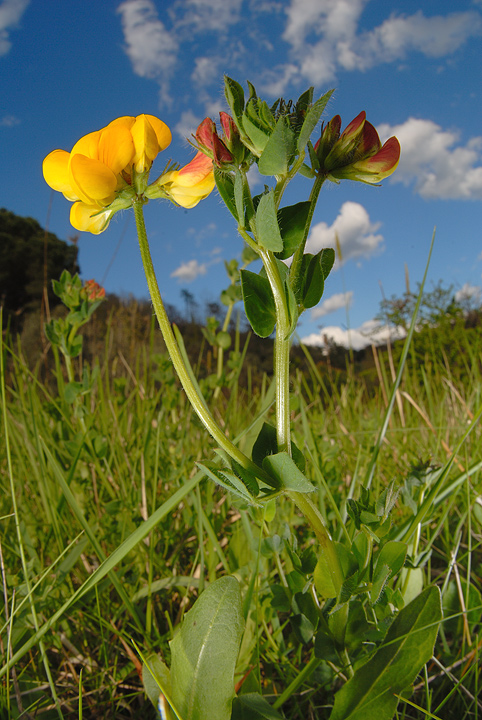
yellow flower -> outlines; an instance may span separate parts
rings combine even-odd
[[[171,143],[171,132],[165,123],[152,115],[140,115],[136,117],[122,117],[115,120],[106,127],[83,137],[75,144],[70,153],[63,150],[55,150],[46,157],[43,163],[43,172],[46,183],[55,190],[63,193],[66,198],[74,203],[70,215],[71,224],[77,229],[97,234],[105,230],[113,214],[119,210],[131,206],[134,196],[145,189],[148,172],[157,154]]]
[[[179,170],[171,171],[165,174],[158,180],[156,184],[163,194],[177,204],[188,209],[192,208],[209,195],[214,188],[215,184],[212,160],[201,152],[198,152],[191,162]]]

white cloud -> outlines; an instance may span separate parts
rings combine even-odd
[[[467,304],[474,304],[480,305],[482,301],[482,288],[479,286],[475,286],[465,283],[455,294],[455,300],[460,303]]]
[[[132,64],[134,72],[141,77],[157,79],[161,88],[161,96],[164,101],[169,101],[168,90],[169,79],[176,63],[179,44],[174,34],[168,31],[159,18],[154,3],[150,0],[126,0],[116,9],[122,18],[122,24],[126,45],[126,52]]]
[[[170,14],[174,17],[177,10],[178,15],[175,21],[179,28],[188,27],[190,32],[206,33],[210,31],[225,32],[229,26],[237,23],[240,19],[240,13],[243,0],[180,0],[174,6]],[[183,17],[178,17],[182,11]]]
[[[191,79],[195,85],[198,84],[205,86],[219,80],[219,71],[218,69],[221,62],[221,58],[205,57],[198,57],[195,61],[195,67],[191,75]]]
[[[187,262],[183,262],[176,270],[172,272],[170,277],[175,278],[181,283],[188,283],[194,281],[198,276],[207,274],[207,263],[199,263],[194,259]]]
[[[472,138],[462,145],[458,131],[452,130],[445,130],[431,120],[409,118],[405,123],[392,127],[385,125],[379,127],[381,137],[396,135],[400,142],[402,151],[399,166],[391,178],[391,182],[401,182],[408,185],[414,182],[416,192],[426,198],[457,199],[482,199],[482,136]]]
[[[283,38],[290,45],[300,73],[310,82],[318,85],[334,81],[339,70],[365,70],[378,64],[396,61],[405,58],[409,52],[419,52],[429,57],[441,57],[454,52],[471,37],[482,34],[482,18],[478,12],[463,12],[427,17],[420,11],[412,15],[393,15],[369,31],[359,32],[360,17],[369,0],[292,0],[286,11],[287,20]],[[296,73],[291,65],[282,65],[275,69],[278,79],[277,84],[271,74],[269,82],[280,94]]]
[[[359,328],[351,329],[345,329],[335,326],[330,326],[322,328],[318,333],[313,333],[301,339],[302,343],[306,345],[321,347],[328,347],[331,342],[346,348],[351,348],[354,350],[359,350],[372,344],[377,345],[386,343],[389,338],[392,342],[396,339],[402,338],[404,334],[401,328],[394,328],[386,325],[382,325],[375,320],[370,320],[363,323]]]
[[[191,136],[196,133],[195,132],[202,119],[195,115],[190,109],[181,113],[180,120],[175,126],[174,131],[182,138],[192,140]]]
[[[17,26],[30,2],[30,0],[4,0],[0,7],[0,56],[7,54],[11,48],[11,42],[9,38],[9,31]]]
[[[322,304],[311,311],[311,319],[315,319],[332,313],[342,308],[350,307],[353,299],[353,290],[345,293],[337,293],[324,300]]]
[[[369,257],[380,251],[384,237],[376,232],[380,228],[380,223],[372,223],[366,209],[358,203],[347,201],[342,206],[337,217],[330,227],[324,221],[313,226],[308,239],[306,247],[307,252],[316,254],[321,248],[332,247],[336,249],[336,235],[341,249],[341,258],[343,262],[358,257]]]

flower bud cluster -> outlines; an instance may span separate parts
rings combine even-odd
[[[370,184],[376,184],[393,173],[398,164],[400,156],[400,145],[396,137],[392,137],[382,146],[379,136],[373,125],[366,120],[366,114],[363,110],[346,128],[340,135],[341,119],[339,115],[335,116],[322,130],[321,136],[314,147],[319,164],[319,172],[331,180],[336,182],[342,179],[349,179],[364,182]]]

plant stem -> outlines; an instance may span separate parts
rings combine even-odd
[[[133,206],[141,254],[145,273],[152,302],[166,346],[179,379],[188,398],[199,418],[219,446],[228,453],[230,457],[246,469],[259,476],[262,471],[228,439],[215,421],[207,407],[206,402],[195,385],[187,368],[176,340],[162,300],[153,265],[148,242],[143,213],[143,200],[139,198],[133,202]]]
[[[325,179],[322,175],[317,174],[309,197],[310,206],[302,240],[294,255],[290,270],[290,281],[296,296],[299,283],[301,279],[300,274],[305,247],[314,213],[320,191]]]
[[[289,356],[291,335],[290,330],[290,319],[284,284],[280,274],[276,259],[272,252],[258,246],[258,252],[263,262],[274,298],[276,313],[276,332],[274,350],[274,371],[276,382],[276,421],[278,452],[286,452],[291,455],[289,394]]]

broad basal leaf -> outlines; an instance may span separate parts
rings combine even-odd
[[[243,630],[242,604],[239,583],[233,576],[227,576],[219,579],[207,587],[189,612],[185,615],[179,631],[171,642],[171,670],[170,674],[172,699],[183,720],[230,720],[232,702],[234,695],[234,672]]]
[[[329,720],[391,720],[397,707],[398,699],[394,696],[401,693],[412,684],[423,665],[431,659],[441,616],[440,592],[437,587],[432,586],[427,588],[400,612],[388,630],[383,644],[371,659],[356,670],[354,675],[335,696],[335,704]]]

